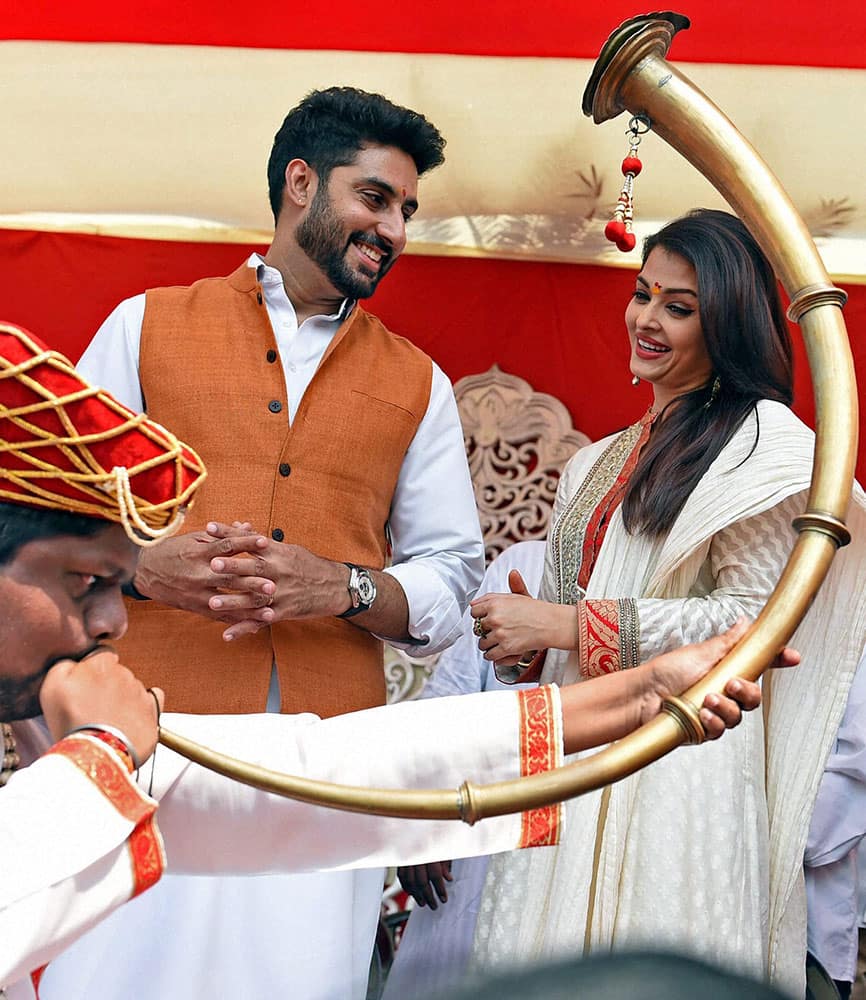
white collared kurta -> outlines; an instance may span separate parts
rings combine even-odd
[[[46,731],[34,722],[14,726],[23,760],[43,752],[0,791],[0,851],[5,869],[0,891],[0,980],[13,1000],[34,996],[30,976],[111,912],[159,878],[165,860],[179,872],[247,874],[388,866],[485,853],[556,840],[560,829],[560,807],[488,819],[471,828],[457,821],[400,820],[338,812],[260,792],[216,775],[161,747],[138,778],[152,793],[144,793],[105,744],[83,735],[66,739],[45,754]],[[219,749],[278,770],[326,781],[378,787],[455,788],[467,778],[477,782],[500,781],[559,765],[562,754],[561,707],[555,687],[484,696],[482,705],[472,698],[452,698],[405,704],[322,720],[312,716],[164,716],[164,726]]]

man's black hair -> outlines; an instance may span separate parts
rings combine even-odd
[[[0,502],[0,567],[12,561],[20,548],[30,542],[57,536],[68,536],[87,537],[95,535],[109,526],[111,522],[98,518],[49,509],[35,508],[14,503]]]
[[[325,185],[333,167],[353,164],[362,146],[369,144],[397,147],[413,159],[419,176],[443,162],[445,141],[437,129],[421,114],[394,104],[381,95],[349,87],[334,87],[311,92],[288,114],[275,137],[268,165],[269,198],[275,221],[279,215],[285,183],[285,170],[290,161],[297,158],[306,161],[317,173],[321,184]]]

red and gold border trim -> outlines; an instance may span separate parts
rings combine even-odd
[[[128,846],[133,872],[134,887],[130,898],[134,898],[158,882],[165,868],[165,857],[162,839],[152,814],[140,823],[129,837]]]
[[[542,686],[518,692],[520,716],[520,757],[521,777],[550,770],[558,764],[561,735],[552,686]],[[561,804],[525,811],[521,818],[520,847],[552,846],[558,843],[562,824],[562,809]]]
[[[130,780],[129,774],[118,756],[97,738],[82,734],[66,737],[51,748],[47,753],[61,755],[77,766],[98,788],[120,814],[130,822],[136,825],[154,813],[157,805],[144,796]]]
[[[135,826],[127,841],[132,870],[133,886],[131,897],[135,897],[156,883],[164,872],[165,858],[161,837],[155,821],[156,803],[142,794],[132,782],[121,758],[97,737],[83,734],[65,737],[47,752],[65,757],[79,768],[96,786],[120,814]]]
[[[639,624],[636,601],[629,599],[596,599],[580,601],[577,606],[579,655],[581,676],[586,679],[639,665]]]
[[[583,678],[592,678],[615,672],[622,669],[620,654],[620,639],[619,602],[615,599],[596,599],[580,601],[577,606],[578,628],[578,646],[580,653],[580,673]]]

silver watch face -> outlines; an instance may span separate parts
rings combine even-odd
[[[376,587],[372,578],[368,572],[363,571],[359,571],[357,579],[357,591],[360,602],[369,607],[375,600],[376,596]]]

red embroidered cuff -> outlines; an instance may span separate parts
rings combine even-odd
[[[585,678],[595,677],[636,666],[639,661],[639,629],[636,600],[632,599],[592,599],[579,601],[577,607],[580,674]]]
[[[140,823],[129,837],[128,846],[133,871],[134,887],[130,898],[134,898],[152,886],[160,879],[165,867],[165,856],[161,836],[155,821],[155,815],[151,815]]]
[[[562,738],[558,716],[554,708],[552,688],[548,685],[518,692],[520,712],[520,728],[521,744],[520,753],[521,777],[551,770],[557,764]],[[558,843],[562,824],[562,808],[560,804],[525,811],[522,815],[519,847],[550,846]]]
[[[106,744],[92,732],[69,735],[49,749],[48,753],[62,755],[78,767],[99,789],[119,813],[132,823],[136,825],[155,811],[156,805],[145,796],[130,779],[130,773],[115,753],[109,750]]]
[[[614,672],[621,668],[619,653],[619,608],[617,600],[582,600],[577,604],[579,657],[581,676],[585,678],[595,677]]]
[[[165,867],[165,857],[160,833],[155,821],[156,803],[142,793],[130,778],[132,763],[125,750],[119,751],[112,741],[123,742],[111,734],[100,731],[86,731],[67,736],[52,747],[47,753],[64,756],[81,770],[97,787],[116,810],[134,826],[127,840],[133,883],[131,898],[138,895],[158,881]]]

